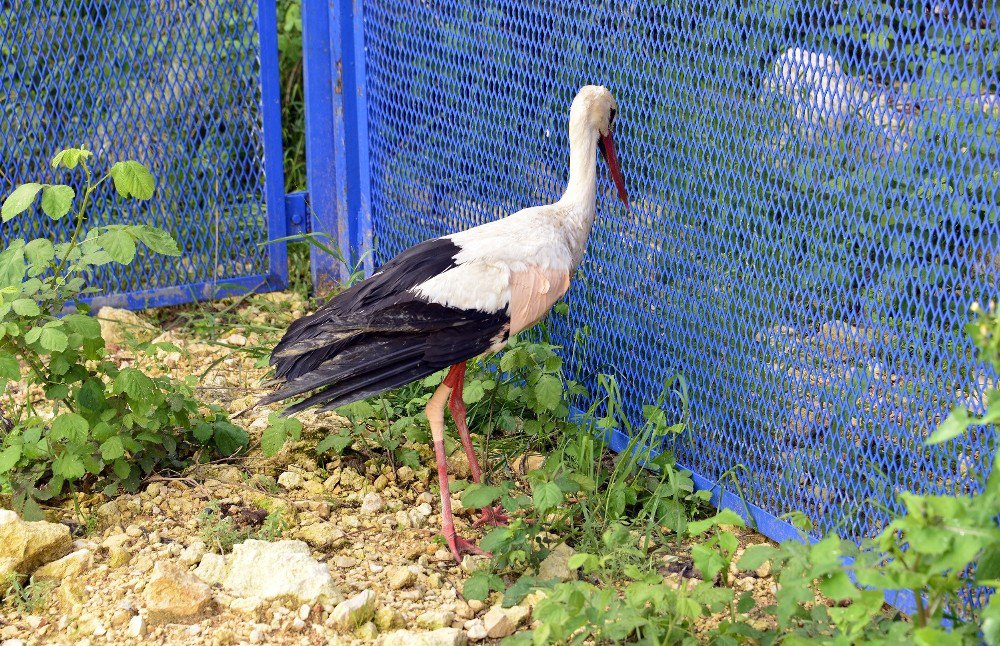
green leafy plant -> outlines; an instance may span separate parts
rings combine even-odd
[[[59,231],[58,221],[72,214],[72,228],[67,240],[59,241],[58,236],[10,240],[0,254],[0,388],[10,399],[6,407],[11,427],[0,445],[0,483],[14,491],[16,503],[29,515],[38,515],[34,503],[85,486],[101,486],[110,494],[122,486],[134,492],[143,477],[160,465],[181,466],[185,457],[205,448],[228,456],[246,445],[246,433],[231,423],[220,407],[203,407],[193,396],[193,385],[164,376],[152,377],[136,366],[120,367],[108,359],[101,328],[84,299],[97,291],[86,285],[94,270],[112,264],[127,265],[136,259],[140,243],[153,253],[176,257],[181,252],[170,235],[148,224],[117,224],[88,227],[88,208],[98,200],[109,201],[112,193],[123,199],[149,200],[155,191],[155,180],[145,167],[134,161],[117,162],[103,175],[95,176],[91,168],[93,154],[82,147],[63,150],[52,159],[52,169],[75,171],[83,176],[76,189],[66,184],[29,183],[16,187],[0,208],[4,222],[28,212],[37,201],[41,212],[53,222],[52,231]],[[20,380],[39,398],[10,398],[10,384]],[[169,344],[152,344],[146,350],[173,349]]]
[[[200,536],[204,543],[221,553],[231,552],[234,545],[250,539],[272,541],[280,539],[288,529],[288,523],[282,511],[251,508],[235,508],[231,505],[224,505],[216,501],[211,501],[197,518]]]
[[[9,573],[0,583],[0,597],[5,605],[12,608],[20,613],[33,614],[45,606],[49,595],[56,585],[56,582],[49,580],[37,581],[32,578],[25,578],[15,573]]]

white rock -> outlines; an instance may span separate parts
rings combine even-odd
[[[203,556],[199,565],[193,573],[210,586],[221,582],[226,578],[227,572],[226,560],[224,556],[213,553],[206,553]]]
[[[440,610],[430,610],[419,615],[416,619],[416,624],[420,627],[429,630],[434,630],[450,626],[454,618],[454,613],[450,611]]]
[[[318,601],[338,602],[343,598],[336,588],[327,566],[313,559],[307,544],[297,540],[286,540],[275,542],[248,540],[234,546],[232,554],[226,557],[221,572],[217,560],[213,559],[206,565],[207,553],[195,574],[207,582],[218,581],[226,591],[235,596],[266,600],[288,598],[299,602],[312,604]]]
[[[191,623],[199,621],[211,611],[213,604],[213,598],[209,586],[185,569],[173,562],[167,561],[160,561],[155,564],[151,578],[145,589],[145,599],[149,622],[157,624],[172,623]]]
[[[88,549],[84,548],[71,553],[59,559],[46,564],[38,568],[32,576],[36,580],[47,580],[58,581],[64,578],[76,576],[93,565],[93,553]]]
[[[297,613],[298,617],[304,621],[308,618],[311,612],[311,606],[308,604],[302,604],[299,608]]]
[[[130,339],[140,343],[152,340],[159,331],[132,311],[106,306],[101,308],[96,314],[105,343],[109,345],[121,345]]]
[[[485,627],[483,620],[479,618],[475,618],[465,624],[469,640],[474,641],[480,641],[485,639],[488,637],[488,633]]]
[[[428,517],[432,514],[432,508],[430,504],[425,502],[417,506],[416,510],[421,516]]]
[[[146,619],[141,615],[137,615],[130,620],[128,627],[128,633],[131,637],[142,638],[146,635],[147,629]]]
[[[71,551],[72,541],[68,526],[44,521],[25,522],[13,511],[0,509],[0,580],[11,573],[30,574],[42,565],[63,557]]]
[[[397,630],[383,636],[378,642],[385,646],[465,646],[469,640],[465,632],[456,628],[448,627],[429,632],[415,632],[407,630]]]
[[[373,617],[375,612],[376,596],[375,592],[368,589],[337,605],[331,614],[330,621],[336,629],[343,631],[350,631],[363,624]]]
[[[416,573],[408,567],[404,566],[394,566],[389,569],[387,576],[390,588],[396,590],[406,588],[412,585],[416,579]]]
[[[370,492],[365,495],[361,506],[360,513],[368,515],[373,515],[383,510],[385,506],[385,503],[382,497],[376,492]]]
[[[300,488],[302,487],[304,480],[300,474],[294,472],[286,471],[281,474],[278,479],[278,484],[290,490]]]
[[[576,554],[575,550],[564,543],[559,543],[539,565],[538,574],[537,578],[541,581],[545,581],[553,579],[564,582],[577,579],[578,574],[578,570],[569,568],[568,563],[569,559]]]
[[[179,559],[181,563],[188,565],[192,565],[200,562],[203,558],[207,551],[207,547],[205,543],[201,541],[195,541],[181,552]]]
[[[482,618],[488,637],[495,639],[506,637],[514,633],[518,626],[527,619],[530,614],[530,609],[520,606],[516,606],[506,609],[497,604],[492,607]]]

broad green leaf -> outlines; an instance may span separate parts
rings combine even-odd
[[[0,208],[0,218],[5,222],[25,211],[29,208],[34,201],[38,193],[42,188],[42,184],[36,183],[27,183],[19,186],[7,197]]]
[[[21,456],[22,450],[19,444],[10,446],[0,452],[0,473],[4,473],[11,470],[17,463]]]
[[[738,612],[745,614],[755,607],[756,603],[753,592],[748,590],[741,595],[738,600],[736,606]]]
[[[989,603],[981,614],[981,628],[985,642],[990,646],[1000,646],[1000,593],[994,592]]]
[[[75,313],[66,316],[61,320],[73,331],[88,339],[95,339],[101,337],[101,328],[98,320],[88,315]]]
[[[994,544],[985,548],[978,560],[975,573],[977,581],[984,581],[1000,579],[1000,545]]]
[[[572,570],[583,568],[588,571],[592,570],[599,563],[599,559],[595,555],[584,553],[578,553],[572,555],[567,562],[567,567]]]
[[[121,370],[115,379],[113,386],[113,393],[118,394],[125,393],[131,401],[136,401],[145,400],[150,398],[155,388],[153,381],[146,375],[138,369],[128,367]]]
[[[823,594],[832,599],[836,600],[853,599],[859,597],[859,591],[849,577],[846,571],[842,570],[838,570],[822,580],[821,581],[819,587]]]
[[[192,431],[193,435],[198,441],[203,443],[208,441],[213,436],[213,429],[211,424],[207,422],[202,422],[196,426]]]
[[[322,454],[332,449],[335,453],[340,454],[349,446],[353,443],[353,438],[349,431],[345,430],[339,433],[329,435],[318,443],[315,450],[317,454]]]
[[[113,260],[123,264],[130,264],[136,255],[136,247],[135,240],[125,230],[119,229],[110,229],[101,234],[99,239],[102,246],[106,252],[110,255]]]
[[[61,165],[69,169],[75,168],[81,160],[91,157],[92,153],[84,148],[71,148],[65,149],[57,153],[53,158],[51,162],[52,168],[56,168]]]
[[[102,458],[107,461],[112,461],[124,456],[124,449],[121,438],[117,436],[112,436],[100,445],[100,449]]]
[[[64,332],[56,327],[52,327],[48,324],[42,328],[38,339],[41,346],[50,352],[60,352],[65,350],[68,345],[68,337]]]
[[[16,314],[24,316],[35,316],[40,315],[41,311],[36,302],[30,299],[22,298],[13,301],[12,308]]]
[[[562,398],[562,383],[559,378],[554,375],[546,374],[542,374],[535,386],[535,395],[539,404],[549,410],[555,410],[559,405]]]
[[[77,413],[67,412],[56,417],[51,424],[51,437],[55,440],[65,440],[75,443],[81,443],[86,441],[89,425],[86,419]]]
[[[78,456],[67,451],[54,460],[52,467],[53,473],[67,480],[72,480],[84,476],[86,472],[84,465]]]
[[[119,479],[124,480],[130,476],[132,468],[128,461],[121,459],[117,459],[113,465],[113,471]]]
[[[774,557],[778,550],[770,545],[762,545],[761,544],[748,546],[736,565],[742,570],[755,570]]]
[[[461,499],[464,506],[471,509],[476,509],[485,507],[491,504],[501,495],[502,491],[500,487],[477,484],[471,484],[463,493]]]
[[[20,367],[16,358],[10,354],[4,352],[0,352],[0,378],[17,381],[20,377]]]
[[[688,533],[691,535],[697,535],[713,527],[721,525],[733,525],[741,527],[745,526],[743,519],[735,512],[729,509],[723,509],[714,516],[704,520],[691,522],[688,526]]]
[[[245,448],[249,442],[249,438],[246,432],[241,428],[235,425],[225,422],[220,422],[215,424],[214,435],[214,443],[219,454],[225,456],[230,456]]]
[[[270,457],[278,453],[284,445],[286,440],[287,435],[283,425],[270,425],[262,432],[261,443],[261,447],[265,456]]]
[[[147,168],[138,162],[130,160],[114,164],[110,171],[116,190],[123,198],[134,197],[143,200],[151,199],[155,186],[155,180]]]
[[[152,251],[159,254],[171,256],[179,256],[181,252],[176,242],[170,234],[163,230],[147,225],[138,225],[131,228],[131,232],[138,240],[142,242]]]
[[[963,407],[956,407],[928,438],[925,443],[929,445],[938,444],[952,439],[964,433],[973,420],[969,414],[968,410]]]
[[[692,546],[691,551],[691,555],[695,565],[701,573],[704,580],[711,581],[722,569],[725,565],[725,562],[720,554],[706,545],[699,543]]]
[[[43,265],[53,260],[55,254],[52,242],[47,239],[41,238],[30,241],[24,248],[24,255],[30,264],[37,265]]]
[[[487,598],[491,589],[503,589],[503,583],[498,576],[491,574],[486,570],[478,570],[468,577],[463,585],[462,594],[465,598],[482,601]]]
[[[43,212],[53,219],[60,219],[66,215],[71,209],[73,200],[75,196],[75,192],[72,187],[64,185],[46,185],[42,191],[41,205]]]
[[[561,503],[563,499],[563,494],[557,485],[552,482],[546,482],[533,487],[533,502],[538,512],[542,514],[555,507]]]
[[[25,263],[25,244],[23,240],[17,239],[12,242],[3,252],[0,252],[0,288],[6,287],[11,285],[18,286],[22,283],[26,273],[27,267]]]

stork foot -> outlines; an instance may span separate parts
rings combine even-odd
[[[495,527],[508,524],[510,520],[509,516],[505,514],[502,506],[488,507],[483,509],[481,517],[473,523],[473,527],[477,528],[486,525],[491,525]]]
[[[445,532],[444,535],[452,553],[457,563],[461,564],[463,554],[492,556],[492,554],[484,551],[474,543],[458,535],[455,531],[450,532]]]

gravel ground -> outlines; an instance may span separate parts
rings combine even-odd
[[[443,544],[434,540],[441,522],[432,471],[427,468],[397,470],[348,457],[317,463],[311,448],[331,431],[347,421],[331,413],[304,413],[302,439],[267,459],[258,450],[269,409],[254,409],[235,420],[244,424],[253,438],[249,455],[239,460],[200,465],[174,477],[154,476],[137,495],[80,495],[78,501],[85,514],[94,514],[98,523],[89,532],[77,531],[71,556],[58,562],[66,571],[40,608],[31,614],[10,607],[0,609],[0,644],[498,644],[499,638],[530,625],[531,596],[520,608],[501,610],[494,603],[466,602],[459,591],[476,561],[469,558],[459,567]],[[250,407],[263,392],[261,382],[267,370],[258,367],[253,352],[243,350],[272,343],[281,332],[247,332],[254,325],[282,327],[305,310],[305,302],[289,292],[252,297],[238,307],[248,327],[239,329],[199,329],[192,325],[161,333],[159,328],[141,332],[175,344],[181,352],[159,352],[155,358],[135,357],[124,344],[116,345],[113,358],[120,363],[141,363],[153,371],[198,376],[200,396],[235,413]],[[276,567],[260,556],[234,564],[216,555],[222,550],[205,531],[206,514],[230,517],[234,525],[259,537],[275,539],[260,550],[289,549],[274,553]],[[737,579],[736,590],[754,589],[762,604],[774,601],[768,572],[759,572]],[[459,532],[476,541],[483,531],[470,528],[472,517],[458,499],[453,499]],[[284,594],[270,597],[245,587],[290,578]],[[695,576],[691,567],[676,559],[664,561],[664,574],[677,579]],[[75,524],[72,502],[49,511],[49,521]],[[280,538],[267,534],[269,523],[280,522],[282,541],[298,541],[298,546],[274,542]],[[456,454],[452,461],[458,475],[468,477],[464,456]],[[419,447],[423,466],[434,464],[430,447]],[[743,545],[767,540],[749,531],[740,539]],[[325,593],[310,590],[317,581],[328,581]],[[300,566],[310,573],[300,581],[293,580]],[[296,548],[297,566],[287,556]],[[228,567],[228,575],[213,568]]]

